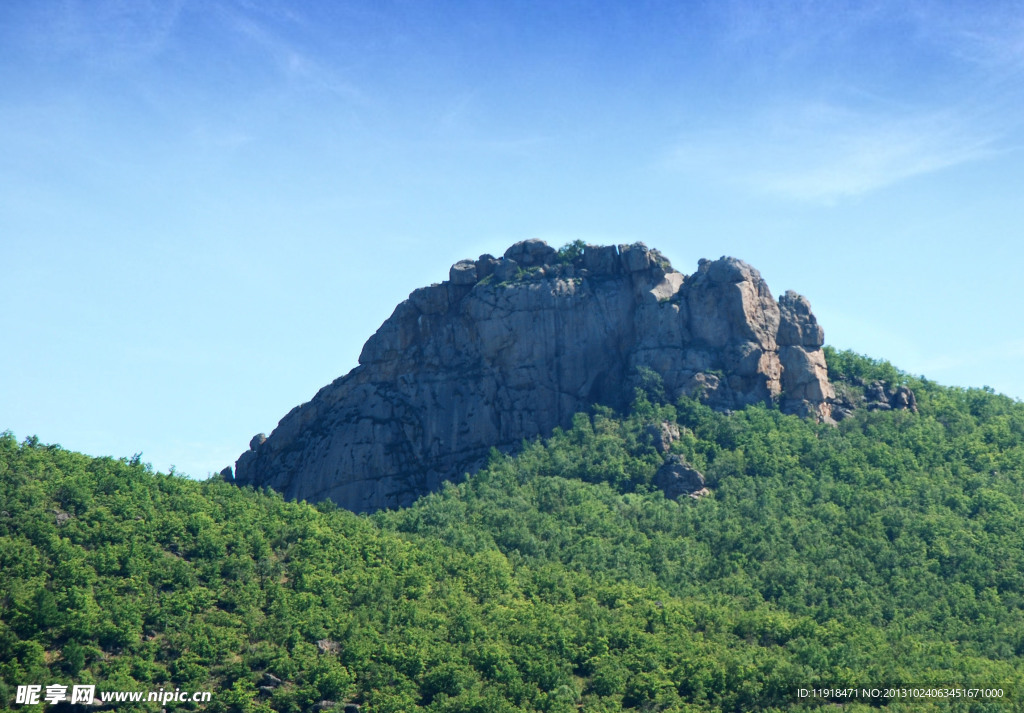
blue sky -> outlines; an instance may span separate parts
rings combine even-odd
[[[445,279],[451,263],[536,236],[558,245],[578,238],[597,243],[645,242],[691,273],[700,257],[738,256],[760,269],[776,296],[791,288],[809,297],[830,344],[889,359],[905,370],[951,385],[983,386],[1024,398],[1024,331],[1020,293],[1024,263],[1024,4],[912,2],[329,2],[8,0],[0,6],[0,297],[6,323],[0,350],[0,428],[97,455],[131,456],[201,478],[233,462],[255,432],[269,432],[287,411],[354,366],[362,344],[414,288]]]

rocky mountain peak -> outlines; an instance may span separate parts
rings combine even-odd
[[[694,275],[679,274],[662,254],[639,243],[615,246],[571,245],[559,251],[538,239],[514,243],[501,257],[486,255],[452,265],[448,281],[414,290],[364,346],[356,369],[320,390],[312,400],[290,411],[268,438],[256,437],[236,463],[235,482],[276,488],[292,499],[329,500],[359,512],[402,506],[483,465],[491,446],[510,451],[525,439],[548,434],[557,426],[568,427],[574,414],[599,403],[622,409],[631,402],[636,386],[655,378],[669,399],[692,395],[718,409],[734,409],[756,403],[777,403],[784,411],[827,421],[833,395],[822,350],[823,332],[804,297],[789,291],[776,302],[757,270],[738,259],[701,260]]]

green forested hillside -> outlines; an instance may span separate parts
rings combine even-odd
[[[210,689],[209,710],[305,711],[322,700],[359,703],[364,711],[678,711],[825,710],[829,700],[797,697],[801,687],[999,689],[1000,698],[833,698],[846,711],[1018,711],[1024,692],[1024,405],[984,390],[951,389],[901,374],[890,366],[848,353],[828,353],[832,378],[854,397],[871,378],[906,383],[915,391],[919,412],[859,410],[836,426],[819,425],[760,406],[725,416],[691,401],[665,405],[641,396],[628,416],[598,410],[513,458],[496,453],[486,471],[402,510],[367,517],[245,490],[214,480],[203,483],[154,473],[137,461],[92,458],[5,434],[0,439],[0,707],[13,707],[17,684],[96,683],[98,690]],[[649,486],[662,457],[651,445],[648,424],[676,421],[683,435],[671,448],[706,474],[711,496],[672,502]]]

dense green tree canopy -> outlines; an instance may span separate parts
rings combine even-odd
[[[1024,693],[1024,405],[988,391],[947,388],[901,373],[885,362],[829,351],[830,376],[854,392],[872,378],[911,386],[920,412],[859,410],[836,426],[816,424],[762,406],[722,415],[690,400],[666,405],[652,389],[625,415],[598,409],[513,457],[495,453],[488,469],[400,511],[360,517],[325,504],[289,503],[272,493],[154,473],[136,459],[93,458],[5,433],[0,440],[0,707],[13,707],[17,685],[95,683],[100,690],[206,689],[214,693],[207,710],[305,711],[318,701],[358,702],[364,711],[698,711],[813,710],[829,705],[827,698],[798,698],[800,687],[999,689],[1003,696],[954,700],[881,696],[842,700],[845,711],[1018,710]],[[663,456],[652,447],[649,424],[678,423],[682,437],[671,448],[705,474],[712,494],[699,500],[669,501],[650,484]]]

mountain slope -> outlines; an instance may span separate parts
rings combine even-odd
[[[818,424],[759,406],[724,415],[686,398],[670,405],[641,397],[625,417],[600,408],[513,458],[496,453],[480,474],[398,511],[359,516],[211,481],[204,484],[152,473],[136,461],[96,459],[4,435],[0,442],[0,698],[10,706],[16,685],[96,682],[100,690],[208,689],[214,692],[208,710],[305,711],[320,700],[355,701],[366,711],[816,710],[827,701],[797,697],[799,688],[912,686],[999,689],[1003,696],[955,700],[859,698],[843,710],[1017,710],[1024,687],[1024,405],[984,391],[943,388],[849,353],[832,354],[832,377],[853,403],[879,379],[912,387],[919,412],[857,409],[837,427]],[[704,473],[713,494],[699,500],[670,501],[649,486],[660,461],[649,425],[675,421],[682,435],[670,448]]]

